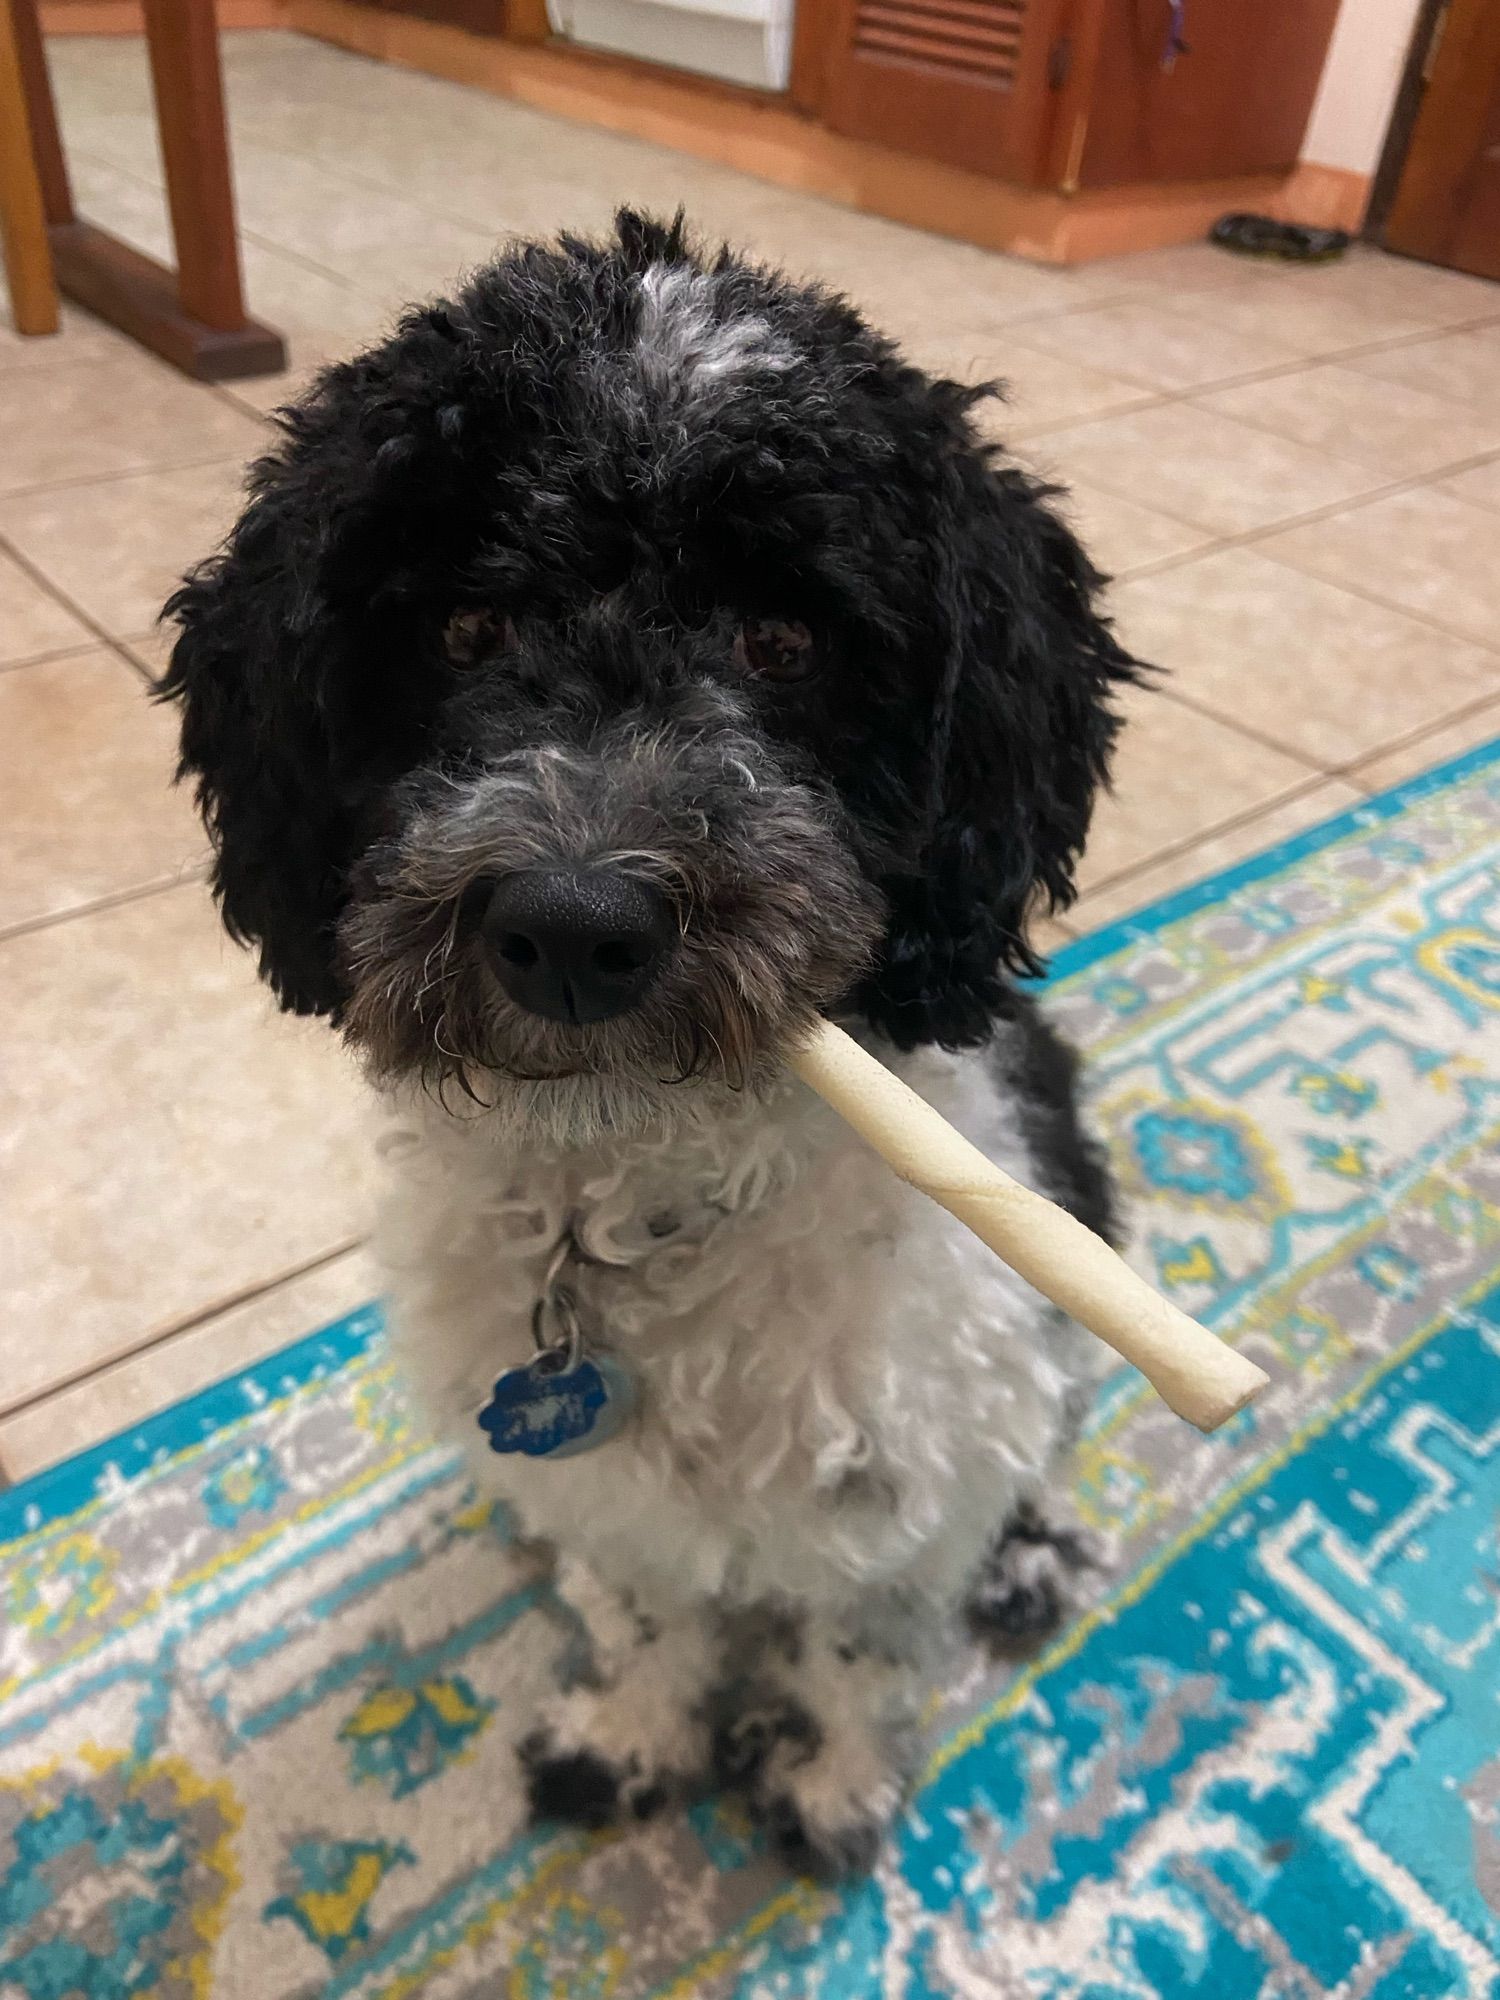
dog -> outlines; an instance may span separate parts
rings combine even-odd
[[[589,1654],[525,1736],[522,1769],[534,1812],[598,1825],[644,1815],[716,1778],[738,1784],[790,1862],[829,1876],[868,1868],[914,1769],[920,1702],[967,1624],[1019,1642],[1056,1619],[1080,1545],[1060,1521],[1064,1459],[1093,1372],[1092,1343],[943,1212],[905,1187],[784,1066],[819,1015],[836,1017],[1003,1166],[1109,1234],[1111,1188],[1075,1105],[1074,1061],[1025,997],[1033,911],[1064,906],[1119,725],[1116,698],[1141,672],[1098,608],[1102,581],[1040,484],[978,435],[979,390],[925,375],[841,298],[624,211],[607,239],[515,247],[365,355],[331,368],[283,415],[235,530],[166,606],[178,630],[163,693],[181,705],[181,770],[196,780],[223,918],[287,1009],[336,1023],[385,1094],[392,1185],[378,1230],[394,1333],[425,1410],[551,1559],[556,1590],[585,1625]]]

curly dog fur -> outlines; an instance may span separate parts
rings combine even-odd
[[[1064,906],[1119,723],[1110,698],[1138,672],[1097,609],[1098,576],[1040,485],[977,437],[974,390],[927,377],[836,296],[626,213],[609,240],[516,248],[289,408],[234,533],[170,601],[180,630],[166,684],[216,852],[215,893],[284,1006],[338,1023],[386,1095],[392,1184],[379,1233],[398,1339],[425,1403],[554,1557],[557,1586],[588,1628],[589,1664],[538,1718],[523,1758],[535,1807],[595,1823],[652,1810],[710,1775],[743,1785],[789,1858],[828,1871],[866,1866],[911,1770],[917,1707],[936,1660],[971,1618],[1013,1641],[1056,1616],[1077,1539],[1048,1526],[1047,1505],[1090,1367],[1089,1342],[939,1210],[909,1192],[784,1071],[783,1055],[820,1011],[837,1015],[1003,1165],[1109,1231],[1109,1185],[1077,1122],[1072,1063],[1012,981],[1036,968],[1026,924],[1037,905]],[[583,1323],[634,1377],[639,1409],[611,1443],[556,1464],[490,1452],[475,1419],[499,1370],[526,1362],[550,1263],[566,1242]],[[550,897],[563,885],[573,950],[583,893],[650,918],[599,946],[577,978],[513,916],[517,883]]]

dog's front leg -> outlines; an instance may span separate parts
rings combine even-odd
[[[548,1704],[536,1729],[520,1747],[533,1814],[599,1828],[621,1819],[648,1817],[671,1797],[692,1789],[707,1775],[712,1742],[706,1714],[709,1690],[718,1670],[720,1643],[708,1614],[692,1608],[653,1609],[608,1588],[576,1557],[560,1556],[553,1577],[558,1594],[585,1625],[591,1654],[587,1674]]]
[[[766,1664],[764,1682],[729,1722],[718,1747],[722,1769],[748,1780],[753,1808],[785,1861],[800,1871],[827,1878],[866,1872],[905,1796],[918,1757],[917,1719],[926,1685],[930,1643],[904,1614],[848,1621],[811,1613]]]

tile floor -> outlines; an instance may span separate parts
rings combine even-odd
[[[267,439],[264,415],[318,363],[375,334],[401,302],[445,283],[507,233],[601,224],[618,200],[691,211],[703,226],[849,289],[934,368],[1010,378],[1014,395],[999,429],[1072,489],[1067,504],[1116,582],[1113,599],[1127,638],[1173,671],[1160,692],[1135,699],[1115,796],[1100,812],[1081,902],[1057,935],[1106,920],[1276,840],[1500,729],[1500,287],[1362,250],[1326,269],[1262,268],[1195,245],[1060,273],[997,257],[774,189],[736,174],[285,35],[236,33],[225,42],[250,298],[291,340],[290,376],[215,390],[191,385],[79,313],[55,342],[20,342],[0,316],[0,1128],[8,1247],[0,1261],[0,1474],[19,1478],[279,1345],[369,1294],[358,1086],[325,1032],[277,1018],[207,907],[203,841],[185,801],[167,789],[172,725],[144,696],[163,655],[151,625],[165,591],[231,519],[243,463]],[[55,67],[85,212],[150,250],[166,246],[144,60],[130,40],[56,42]]]

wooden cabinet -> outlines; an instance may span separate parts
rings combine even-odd
[[[1032,186],[1098,187],[1205,179],[1286,168],[1296,161],[1340,0],[1126,0],[801,0],[795,95],[836,131]]]
[[[1052,109],[1050,68],[1060,59],[1059,24],[1070,0],[801,0],[804,8],[828,7],[831,15],[822,116],[832,129],[980,171],[1033,180]]]
[[[1419,104],[1391,210],[1384,227],[1384,241],[1392,250],[1500,280],[1500,8],[1491,0],[1453,0],[1434,22],[1422,67]]]

